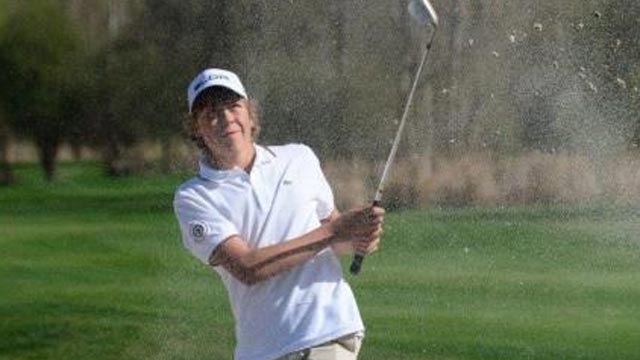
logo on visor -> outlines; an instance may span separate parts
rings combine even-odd
[[[204,224],[197,222],[191,224],[190,233],[193,238],[197,241],[200,241],[204,239],[205,232],[205,228]]]
[[[228,76],[220,74],[216,74],[218,75],[210,75],[208,76],[200,82],[195,85],[193,91],[198,91],[202,86],[211,81],[220,80],[220,79],[228,81],[232,81],[231,80]]]

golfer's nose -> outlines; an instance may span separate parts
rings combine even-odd
[[[226,109],[221,109],[218,116],[223,126],[227,126],[230,123],[234,121],[234,116],[233,112],[229,109],[224,108]]]

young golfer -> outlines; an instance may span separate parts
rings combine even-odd
[[[180,186],[175,193],[174,207],[180,226],[184,245],[193,255],[216,270],[228,290],[236,325],[236,339],[235,360],[309,359],[356,359],[364,332],[363,324],[352,292],[344,277],[338,257],[358,252],[368,254],[377,250],[382,229],[384,209],[378,207],[355,209],[340,214],[335,208],[332,191],[312,150],[305,145],[263,146],[253,143],[260,129],[254,101],[250,100],[239,78],[232,72],[220,69],[207,69],[196,76],[188,88],[189,122],[190,136],[202,150],[198,175]]]

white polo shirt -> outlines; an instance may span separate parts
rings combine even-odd
[[[256,146],[256,158],[250,174],[238,168],[224,171],[216,170],[201,162],[199,176],[184,183],[176,190],[174,206],[180,225],[184,246],[196,257],[206,264],[212,251],[226,239],[233,235],[240,235],[251,247],[258,248],[286,241],[305,234],[321,225],[320,220],[329,217],[334,208],[333,194],[321,170],[319,162],[312,150],[304,144],[267,147]],[[274,359],[294,351],[304,349],[351,333],[363,331],[364,327],[351,289],[344,279],[341,266],[331,249],[325,249],[305,263],[277,276],[251,286],[246,285],[236,279],[222,267],[214,267],[227,288],[236,322],[236,360]]]

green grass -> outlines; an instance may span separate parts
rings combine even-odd
[[[388,214],[381,252],[367,260],[362,274],[352,281],[368,330],[361,359],[640,359],[640,210],[603,205],[588,207],[552,207],[409,211]],[[0,359],[229,359],[233,348],[233,323],[225,291],[217,277],[183,251],[171,206],[173,190],[186,176],[104,179],[95,163],[65,163],[60,167],[60,180],[50,185],[42,181],[36,167],[24,164],[16,169],[21,184],[0,189]]]

